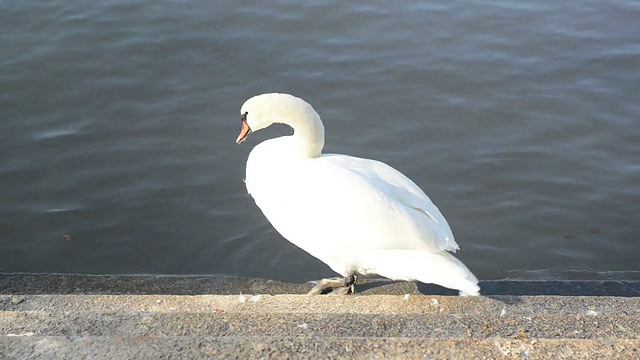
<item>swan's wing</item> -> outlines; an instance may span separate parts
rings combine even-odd
[[[350,251],[354,249],[409,249],[436,252],[444,250],[454,251],[458,248],[447,222],[435,206],[419,187],[401,173],[382,163],[343,155],[328,155],[310,160],[289,168],[272,169],[273,178],[263,173],[260,184],[252,187],[251,192],[257,204],[275,228],[287,239],[312,254],[317,253],[317,247],[328,245]]]
[[[420,238],[432,247],[441,250],[455,251],[459,249],[447,221],[439,210],[423,190],[410,179],[399,171],[384,163],[378,161],[342,155],[335,155],[327,154],[318,159],[324,162],[333,163],[337,167],[343,169],[349,169],[360,176],[384,194],[390,208],[401,209],[401,212],[411,217],[414,223],[425,236]]]
[[[384,189],[395,197],[404,205],[421,212],[436,222],[446,222],[444,217],[423,190],[410,179],[399,171],[384,163],[378,161],[348,156],[336,155],[328,155],[322,160],[335,163],[338,166],[350,168],[362,176],[374,180],[378,186]]]

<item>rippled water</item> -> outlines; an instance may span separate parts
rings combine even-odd
[[[326,266],[282,239],[268,224],[243,188],[245,157],[257,141],[289,131],[282,126],[256,133],[242,146],[233,144],[239,129],[239,108],[246,98],[262,92],[289,92],[308,100],[324,118],[327,134],[326,150],[382,160],[399,169],[424,188],[446,216],[463,251],[457,254],[482,279],[640,279],[640,5],[634,1],[461,1],[402,4],[391,2],[348,3],[342,2],[230,2],[224,6],[208,1],[129,1],[73,2],[55,0],[0,2],[0,271],[106,273],[223,274],[303,281],[333,274]]]

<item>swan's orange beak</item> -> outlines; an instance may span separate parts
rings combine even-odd
[[[246,121],[243,118],[242,122],[241,129],[240,133],[237,138],[236,141],[237,144],[240,144],[245,141],[251,132],[251,130]]]

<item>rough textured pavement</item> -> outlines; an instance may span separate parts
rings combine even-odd
[[[442,295],[451,293],[441,288],[404,283],[370,282],[356,287],[357,294],[348,296],[301,296],[309,287],[304,284],[290,284],[258,279],[164,276],[107,276],[0,274],[0,359],[173,358],[307,358],[488,359],[514,358],[535,359],[640,359],[640,282],[482,282],[484,296],[471,298]],[[581,296],[559,296],[559,292]]]

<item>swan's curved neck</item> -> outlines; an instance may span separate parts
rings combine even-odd
[[[296,155],[307,158],[314,158],[321,155],[324,145],[324,127],[318,114],[313,110],[310,112],[306,112],[290,118],[285,123],[293,128],[294,132],[291,138],[296,149]]]

